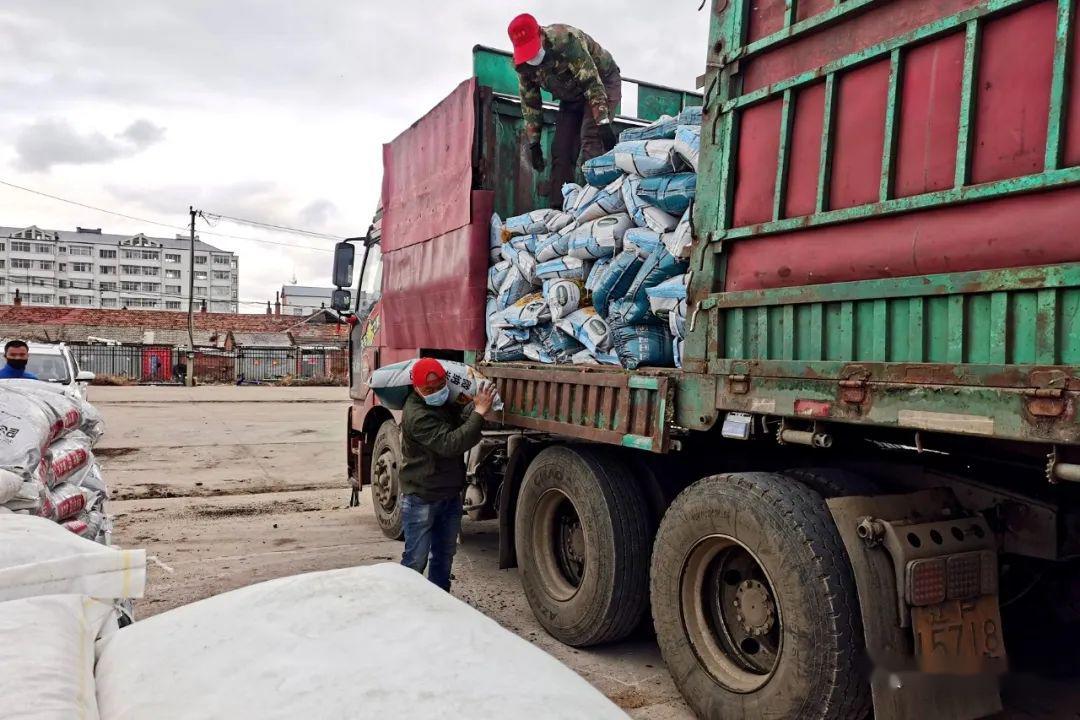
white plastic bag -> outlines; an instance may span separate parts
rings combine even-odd
[[[556,321],[578,309],[584,292],[583,282],[579,280],[566,280],[560,279],[552,282],[545,287],[544,296],[549,308],[551,321]]]
[[[73,535],[62,527],[45,518],[16,514],[0,515],[0,601],[42,595],[70,593],[110,599],[139,598],[144,593],[146,574],[146,556],[144,550],[121,550],[105,546]]]
[[[107,604],[77,595],[51,595],[0,602],[0,685],[0,703],[4,720],[43,720],[48,719],[97,720],[99,716],[94,675],[95,643],[111,619],[115,622],[114,610]]]
[[[144,720],[160,718],[260,718],[267,720],[302,718],[338,718],[416,720],[435,718],[468,718],[475,720],[542,717],[546,720],[626,720],[627,716],[580,676],[534,646],[400,564],[388,563],[281,578],[228,592],[147,618],[105,638],[98,644],[97,695],[102,717],[108,720]]]

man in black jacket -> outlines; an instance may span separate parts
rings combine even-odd
[[[404,405],[402,420],[402,466],[400,471],[402,524],[406,540],[401,563],[423,574],[427,566],[429,580],[446,591],[450,589],[451,568],[463,512],[461,495],[465,484],[464,454],[480,440],[483,418],[492,408],[494,390],[489,386],[481,387],[474,400],[473,410],[463,414],[461,407],[448,402],[449,392],[445,369],[436,359],[422,358],[413,365],[411,372],[413,389]]]

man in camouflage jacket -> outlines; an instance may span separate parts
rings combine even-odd
[[[561,207],[563,182],[573,182],[577,164],[602,154],[614,147],[617,140],[612,121],[621,97],[621,75],[613,57],[585,32],[569,25],[557,24],[541,27],[532,15],[519,15],[511,22],[508,31],[515,48],[514,61],[519,77],[519,90],[531,163],[538,173],[546,168],[540,142],[543,119],[541,90],[546,90],[560,102],[553,143],[549,196],[552,207]]]

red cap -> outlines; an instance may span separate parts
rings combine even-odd
[[[535,57],[540,51],[542,46],[540,26],[535,18],[530,14],[517,15],[510,23],[508,29],[508,34],[514,47],[513,61],[515,65],[519,65]]]
[[[435,383],[445,381],[446,377],[446,371],[442,365],[438,360],[431,358],[421,358],[412,365],[410,377],[414,387],[422,389]]]

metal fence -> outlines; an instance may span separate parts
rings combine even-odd
[[[344,385],[347,381],[348,351],[343,348],[245,348],[229,351],[207,348],[197,349],[194,358],[194,374],[196,381],[203,384],[325,382]],[[142,383],[183,383],[189,364],[186,351],[169,346],[80,344],[67,344],[80,367],[101,376],[120,378]]]

